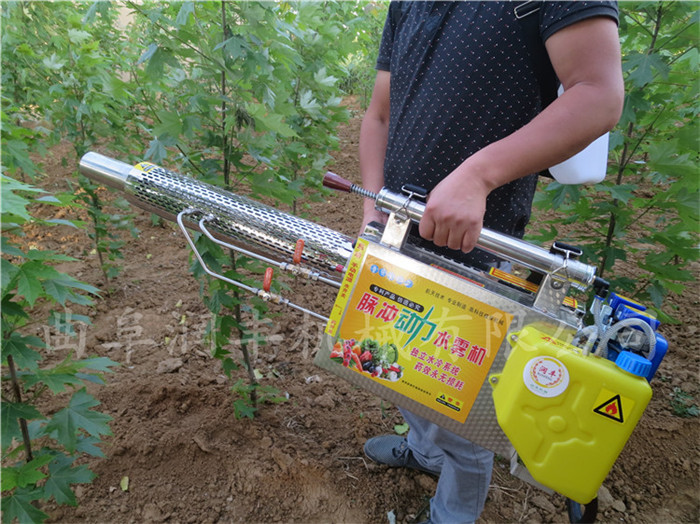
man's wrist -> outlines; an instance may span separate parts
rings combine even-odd
[[[498,163],[495,159],[490,159],[488,153],[483,149],[473,155],[463,162],[457,170],[458,174],[463,181],[471,186],[476,185],[483,188],[489,193],[498,187],[508,182],[501,180],[502,174],[498,167]]]

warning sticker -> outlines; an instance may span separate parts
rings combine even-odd
[[[443,393],[440,393],[436,399],[437,402],[458,412],[462,410],[463,402],[451,395]]]
[[[634,405],[634,401],[606,389],[602,389],[598,396],[594,405],[593,412],[619,423],[625,423],[625,418]]]

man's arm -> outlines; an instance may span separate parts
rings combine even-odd
[[[362,122],[359,141],[359,149],[360,169],[364,188],[377,193],[384,185],[383,169],[388,137],[390,105],[389,97],[390,87],[390,72],[380,70],[377,74],[371,100]],[[360,232],[371,221],[386,222],[387,215],[375,210],[373,201],[365,200],[362,226]]]
[[[470,157],[433,189],[429,197],[425,213],[419,227],[421,236],[439,245],[468,252],[474,248],[482,227],[487,197],[492,190],[518,178],[540,171],[565,160],[584,148],[591,142],[614,127],[621,114],[624,96],[619,40],[616,22],[608,18],[596,17],[576,23],[557,32],[548,39],[545,44],[556,73],[566,91],[527,125],[503,139],[489,145]]]

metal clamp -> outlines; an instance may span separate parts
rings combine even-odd
[[[406,198],[399,208],[393,212],[404,221],[410,218],[409,209],[409,205],[413,200],[415,196],[425,201],[428,193],[424,188],[407,184],[408,185],[403,185],[401,189],[403,193],[407,195]]]

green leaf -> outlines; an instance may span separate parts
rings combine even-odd
[[[0,243],[0,250],[4,255],[14,257],[23,257],[25,256],[24,252],[19,249],[18,247],[11,243],[9,241],[6,237],[2,236]],[[4,201],[3,204],[4,207]]]
[[[11,354],[17,367],[21,369],[26,369],[33,370],[37,369],[39,360],[41,359],[41,355],[37,352],[30,348],[30,346],[41,348],[45,347],[44,341],[34,336],[25,336],[13,331],[8,338],[3,339],[2,344],[2,360],[4,363]]]
[[[137,61],[135,65],[139,65],[142,63],[148,60],[154,55],[158,48],[158,45],[155,43],[151,43]]]
[[[43,491],[38,489],[28,489],[18,489],[13,493],[8,496],[3,496],[2,506],[3,518],[3,522],[10,523],[16,521],[21,524],[42,522],[50,517],[35,507],[32,502],[42,498]]]
[[[101,449],[96,445],[101,443],[101,440],[97,438],[88,436],[79,436],[76,448],[76,452],[83,453],[93,456],[103,458],[106,456]]]
[[[256,129],[263,131],[267,130],[275,132],[284,137],[289,138],[296,136],[296,132],[288,125],[284,121],[284,116],[280,114],[270,114],[262,104],[250,104],[247,109],[250,115],[254,117],[256,124]]]
[[[3,140],[3,163],[10,167],[17,167],[21,169],[31,176],[36,175],[36,167],[29,156],[29,147],[25,142],[18,140]],[[3,194],[3,198],[5,198],[4,193]]]
[[[50,224],[70,226],[68,227],[74,227],[72,228],[80,229],[84,228],[85,222],[77,220],[55,219],[48,219],[43,222]]]
[[[156,164],[160,164],[167,156],[167,151],[165,147],[164,143],[157,138],[152,139],[149,144],[150,146],[145,155],[145,159],[152,159]]]
[[[678,142],[670,140],[660,143],[652,144],[648,147],[649,157],[648,162],[650,169],[675,177],[695,177],[696,181],[699,173],[697,163],[688,154],[678,155]]]
[[[552,181],[547,185],[546,190],[548,192],[552,192],[550,198],[554,209],[557,209],[562,206],[569,200],[575,202],[579,200],[580,192],[578,186],[572,185],[566,185],[560,184],[556,181]]]
[[[30,271],[25,270],[26,263],[25,265],[21,267],[17,277],[17,292],[19,296],[23,296],[30,306],[33,306],[36,301],[43,293],[43,286],[39,279]]]
[[[170,50],[162,47],[158,46],[153,53],[148,62],[146,69],[146,73],[149,78],[153,80],[156,80],[163,76],[165,64],[176,67],[179,65],[177,61]]]
[[[77,445],[79,432],[83,430],[92,436],[97,437],[101,435],[110,435],[111,433],[108,423],[112,418],[108,415],[91,410],[90,408],[99,405],[98,401],[83,388],[75,393],[71,399],[68,406],[55,414],[46,426],[46,433],[56,432],[58,441],[62,443],[69,452],[75,451]]]
[[[73,261],[78,260],[73,257],[68,256],[56,253],[55,251],[49,250],[43,250],[29,249],[25,255],[25,257],[31,260],[38,261]],[[44,273],[43,276],[48,277],[58,276],[61,273],[54,272],[50,273]],[[38,270],[43,271],[44,264],[41,264]]]
[[[31,387],[37,384],[43,383],[54,393],[59,393],[65,390],[66,385],[78,386],[78,387],[83,385],[83,383],[75,373],[62,373],[57,370],[54,369],[50,370],[38,370],[34,373],[25,377],[25,382],[27,387]]]
[[[158,137],[166,134],[176,139],[182,132],[183,126],[183,120],[176,111],[162,111],[157,114],[160,121],[153,129],[153,134]]]
[[[398,424],[394,425],[394,430],[398,435],[402,435],[406,434],[409,429],[409,425],[408,423],[404,423],[402,424]]]
[[[313,96],[313,92],[306,90],[301,93],[299,103],[301,108],[308,112],[311,116],[315,117],[319,117],[321,114],[321,106],[317,100]]]
[[[56,460],[49,464],[49,476],[44,486],[45,492],[47,498],[54,497],[56,503],[76,506],[77,502],[71,487],[72,484],[85,483],[89,483],[95,478],[95,474],[84,465],[72,467],[73,459],[65,456],[61,456]]]
[[[17,468],[3,467],[1,471],[0,483],[0,487],[3,492],[11,490],[17,487],[17,482],[19,471]]]
[[[668,67],[659,55],[652,53],[643,53],[633,52],[626,55],[625,63],[622,70],[631,71],[627,79],[637,87],[642,87],[650,83],[654,80],[654,75],[655,71],[660,73],[663,77],[667,77],[669,71]]]
[[[324,86],[331,87],[335,85],[338,79],[332,75],[328,75],[327,72],[326,67],[321,67],[314,75],[314,80],[319,84]]]
[[[49,463],[53,459],[53,455],[45,455],[41,455],[35,458],[28,463],[24,463],[16,470],[17,474],[16,479],[16,485],[23,488],[35,484],[40,480],[46,477],[46,474],[38,470],[38,469]]]
[[[95,0],[91,5],[83,18],[83,24],[90,24],[94,21],[100,3],[103,3],[99,0]]]
[[[13,264],[4,258],[0,259],[0,277],[3,300],[6,295],[12,291],[9,286],[12,284],[16,276],[20,271],[19,267]]]
[[[56,53],[54,53],[49,57],[44,59],[42,63],[49,69],[56,71],[61,70],[65,66],[66,62],[65,60],[60,60]]]
[[[234,415],[236,419],[248,418],[253,419],[257,409],[250,404],[250,400],[246,399],[238,399],[233,402],[234,411]]]
[[[10,402],[4,400],[0,403],[1,423],[0,433],[1,431],[2,449],[4,450],[11,445],[13,439],[21,440],[21,432],[19,423],[19,419],[29,420],[43,417],[34,406],[23,403]]]
[[[106,357],[94,357],[92,358],[82,359],[78,361],[81,365],[81,368],[95,370],[93,371],[108,372],[112,372],[115,371],[109,368],[114,367],[121,365],[119,363],[112,360]]]
[[[3,217],[6,215],[13,215],[27,221],[31,220],[31,216],[25,207],[31,202],[29,200],[22,196],[10,191],[5,191],[5,179],[3,179],[2,206],[2,211]]]
[[[610,194],[612,198],[619,200],[625,204],[629,202],[634,196],[633,191],[637,189],[637,186],[634,184],[619,184],[621,185],[600,186],[600,190],[606,192]]]
[[[2,305],[0,308],[4,317],[9,318],[14,317],[18,319],[23,318],[29,318],[29,315],[24,310],[21,305],[16,302],[13,302],[14,295],[10,295],[10,296],[3,298]]]
[[[176,26],[181,26],[186,25],[190,16],[194,14],[194,2],[190,1],[184,1],[181,6],[175,21]]]
[[[87,305],[92,303],[91,298],[79,294],[78,291],[83,291],[99,297],[99,290],[93,286],[79,281],[65,274],[60,274],[59,277],[49,279],[44,282],[44,289],[45,293],[63,306],[69,300],[77,304]]]
[[[89,32],[80,30],[72,29],[68,29],[68,38],[71,43],[79,45],[88,40],[92,38],[92,36]]]

